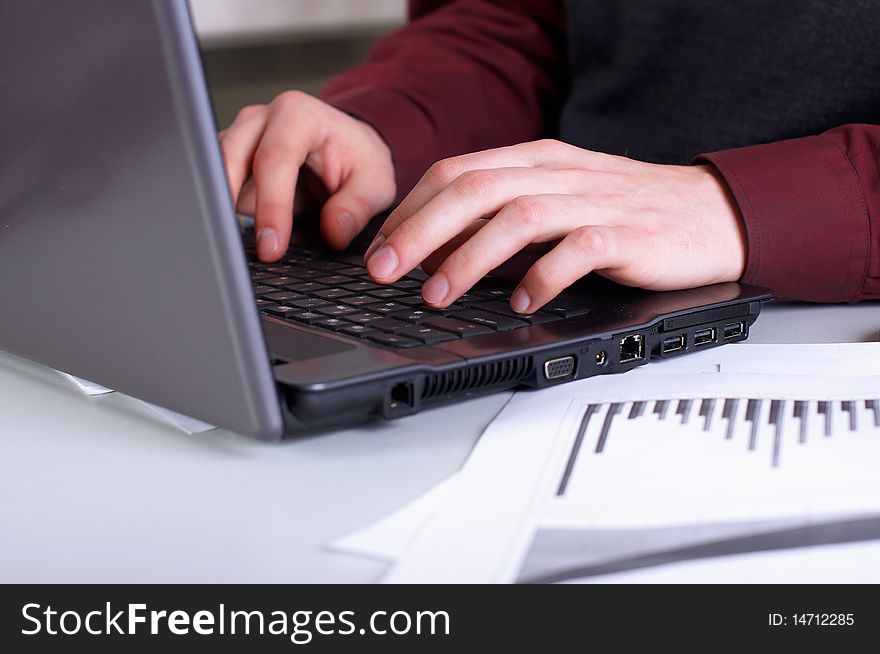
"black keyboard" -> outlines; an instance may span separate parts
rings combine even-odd
[[[585,314],[589,310],[582,304],[559,298],[532,315],[516,314],[509,306],[510,289],[484,281],[446,309],[438,310],[424,305],[420,293],[423,280],[407,275],[391,285],[381,285],[372,281],[364,266],[333,260],[322,254],[293,247],[282,261],[268,264],[258,261],[252,249],[247,253],[259,312],[286,321],[325,329],[393,348],[408,348],[434,344],[546,323]]]

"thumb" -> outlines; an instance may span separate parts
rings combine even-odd
[[[394,199],[396,190],[392,175],[384,175],[363,165],[353,172],[327,201],[322,210],[320,219],[322,236],[327,244],[334,249],[341,250],[345,249],[360,231],[368,224],[372,217],[388,208]]]

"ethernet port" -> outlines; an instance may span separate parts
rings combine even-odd
[[[410,408],[414,407],[414,385],[410,382],[401,382],[393,386],[390,393],[389,406],[392,410]]]
[[[621,364],[644,359],[644,340],[642,334],[635,334],[623,338],[620,342],[620,355],[619,360]]]

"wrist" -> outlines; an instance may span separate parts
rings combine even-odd
[[[704,181],[704,191],[706,218],[712,222],[714,235],[719,240],[722,247],[718,248],[722,255],[719,265],[719,281],[727,282],[740,280],[745,272],[748,248],[746,229],[742,214],[731,190],[718,170],[709,163],[693,167],[699,170]]]

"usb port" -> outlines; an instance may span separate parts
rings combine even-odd
[[[620,344],[620,351],[619,362],[623,364],[634,361],[644,359],[644,341],[642,335],[636,334],[621,339]]]
[[[680,351],[685,348],[685,334],[666,338],[662,341],[661,348],[662,354],[668,354]]]
[[[737,323],[732,323],[728,324],[723,327],[723,335],[724,339],[730,339],[738,337],[743,335],[745,331],[745,325],[742,321]]]
[[[694,346],[701,346],[715,342],[716,336],[715,328],[706,328],[708,329],[699,330],[694,333]]]

